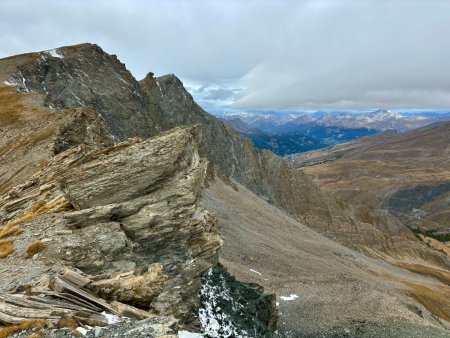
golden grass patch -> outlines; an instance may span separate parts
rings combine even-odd
[[[83,335],[75,329],[79,326],[76,320],[73,318],[65,317],[67,318],[62,318],[58,321],[57,326],[59,328],[67,328],[71,330],[72,335],[76,336],[78,337]]]
[[[404,283],[410,287],[410,290],[406,293],[415,299],[420,303],[432,313],[437,316],[447,321],[450,321],[450,287],[446,286],[432,286],[430,285],[426,286],[422,284],[410,282],[405,281]]]
[[[29,319],[31,320],[26,320],[20,323],[11,325],[3,326],[5,327],[0,328],[0,338],[5,338],[14,333],[17,332],[28,329],[33,328],[42,328],[46,326],[46,324],[43,320]]]
[[[30,208],[20,215],[7,223],[5,226],[12,227],[31,219],[39,215],[50,212],[60,212],[68,210],[72,207],[65,197],[61,197],[47,203],[45,201],[41,200],[36,201]]]
[[[0,258],[3,258],[9,255],[14,252],[13,241],[14,240],[0,240]]]
[[[7,224],[7,225],[0,227],[0,239],[3,239],[10,236],[14,236],[20,234],[22,231],[19,227],[15,225],[11,225]]]
[[[68,328],[72,330],[75,330],[78,326],[78,324],[76,320],[72,318],[62,318],[58,321],[57,326],[60,328]]]
[[[45,243],[39,240],[31,243],[27,246],[26,251],[27,257],[30,257],[42,251],[45,247],[46,246]]]
[[[419,264],[414,264],[399,262],[398,262],[394,264],[399,267],[421,275],[430,276],[435,278],[446,284],[450,285],[450,273],[447,271],[438,268],[432,267],[427,266]]]

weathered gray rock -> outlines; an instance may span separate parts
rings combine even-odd
[[[29,58],[17,57],[21,61],[6,80],[10,83],[17,84],[19,90],[26,92],[37,92],[47,95],[46,105],[55,108],[75,108],[87,106],[93,106],[97,112],[105,119],[110,130],[115,139],[120,141],[132,136],[138,135],[144,137],[152,136],[161,131],[161,126],[168,127],[161,115],[158,104],[148,99],[141,89],[138,83],[127,69],[124,64],[119,61],[116,56],[105,53],[99,46],[92,44],[83,44],[79,45],[59,48],[53,54],[46,52],[28,54]],[[2,69],[9,69],[11,63],[15,61],[10,58],[0,60],[0,74]]]
[[[203,276],[201,293],[199,314],[205,333],[212,337],[272,337],[275,331],[278,317],[276,306],[276,299],[275,295],[264,294],[263,288],[257,284],[243,283],[236,280],[220,263],[213,267]]]
[[[304,221],[312,227],[325,232],[331,232],[343,223],[352,223],[350,217],[330,198],[319,189],[305,174],[271,152],[256,149],[250,141],[240,135],[232,128],[206,112],[194,101],[191,95],[187,92],[182,83],[175,75],[171,74],[156,78],[157,85],[161,90],[160,98],[164,116],[174,125],[181,125],[195,123],[201,123],[204,127],[204,132],[202,146],[204,153],[213,164],[219,176],[224,178],[231,177],[271,203]],[[147,82],[140,82],[144,91],[148,90]]]
[[[150,308],[151,303],[163,290],[169,278],[164,272],[161,263],[154,263],[137,271],[133,271],[124,273],[117,273],[113,274],[108,278],[93,282],[87,285],[86,288],[93,292],[98,296],[108,301],[117,301],[125,303],[131,303],[141,308]]]
[[[117,300],[165,314],[174,314],[177,318],[193,320],[192,313],[197,303],[201,275],[217,261],[217,254],[221,241],[216,229],[214,217],[196,204],[203,185],[207,162],[199,157],[197,150],[201,135],[199,126],[178,128],[154,138],[140,142],[136,139],[125,142],[114,147],[92,152],[71,165],[60,179],[60,187],[68,200],[78,210],[64,214],[67,225],[74,230],[61,247],[62,259],[91,274],[96,274],[108,271],[119,271],[122,266],[139,266],[155,263],[161,264],[164,270],[161,281],[148,296],[119,291],[118,286],[109,285],[110,294],[96,290],[107,299]],[[129,283],[138,285],[142,277],[137,277]]]
[[[197,205],[207,171],[206,150],[201,148],[202,138],[199,126],[180,127],[144,141],[139,140],[170,129],[175,123],[168,119],[162,107],[164,92],[151,73],[139,84],[116,58],[103,52],[97,45],[85,44],[60,48],[52,52],[34,53],[0,60],[0,79],[16,87],[19,96],[28,93],[38,99],[32,103],[48,113],[50,122],[55,113],[72,113],[53,130],[45,147],[52,151],[44,157],[45,163],[30,179],[0,198],[1,222],[25,220],[26,225],[47,239],[45,250],[34,258],[40,270],[25,275],[26,270],[22,269],[24,280],[30,283],[50,265],[56,274],[61,266],[70,266],[94,276],[117,276],[119,281],[108,279],[91,286],[93,292],[110,301],[118,301],[163,315],[172,315],[184,325],[197,326],[196,313],[202,274],[217,262],[221,240],[216,228],[216,217]],[[161,269],[155,276],[147,269],[159,265]],[[16,275],[10,274],[7,280],[17,283]],[[112,147],[112,141],[120,141],[134,137]],[[250,143],[243,140],[244,146],[252,149]],[[132,275],[122,276],[128,271],[134,271]],[[208,135],[216,131],[206,130]]]

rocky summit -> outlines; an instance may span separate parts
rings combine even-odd
[[[2,135],[1,146],[2,196],[0,200],[2,276],[0,321],[7,325],[4,330],[19,331],[28,327],[24,323],[31,320],[30,328],[39,328],[52,335],[63,335],[57,328],[66,326],[76,334],[75,329],[84,325],[106,325],[110,315],[123,326],[125,318],[154,319],[135,328],[147,327],[145,337],[175,334],[180,329],[201,330],[216,312],[199,318],[200,292],[203,275],[218,263],[218,252],[222,243],[215,216],[198,204],[209,165],[201,149],[202,126],[198,124],[170,129],[170,121],[154,122],[163,109],[139,85],[120,62],[93,44],[62,48],[53,53],[41,52],[1,60],[2,86]],[[276,310],[273,297],[261,306],[267,307],[258,330],[266,336],[275,330]],[[252,331],[252,320],[238,326],[233,332]],[[113,329],[109,334],[119,336],[133,330],[133,324],[129,322],[129,330]],[[259,323],[259,313],[251,307],[245,314]],[[260,287],[251,296],[265,297]],[[247,287],[234,279],[234,288]],[[231,315],[228,327],[234,327],[235,320]],[[108,90],[101,83],[110,83]],[[245,295],[238,298],[245,303]]]
[[[419,239],[389,215],[377,213],[376,222],[312,176],[269,151],[257,149],[230,126],[204,111],[193,99],[180,80],[173,74],[157,77],[151,72],[138,82],[116,56],[107,54],[97,45],[83,44],[0,59],[0,272],[0,333],[20,337],[36,334],[58,337],[84,336],[89,337],[180,337],[192,335],[208,337],[392,337],[448,337],[449,319],[448,256]],[[389,202],[394,210],[401,194]]]

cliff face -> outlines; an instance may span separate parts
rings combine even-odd
[[[139,84],[116,58],[105,53],[98,46],[86,44],[45,52],[28,54],[0,60],[0,80],[6,82],[0,87],[1,103],[0,172],[5,173],[0,182],[0,252],[2,279],[0,286],[0,322],[15,323],[38,315],[40,306],[31,299],[25,300],[32,310],[29,314],[17,304],[14,315],[3,302],[5,298],[26,299],[25,289],[52,295],[41,301],[54,305],[58,292],[68,292],[93,303],[77,312],[72,298],[43,314],[41,318],[53,323],[65,316],[73,316],[78,323],[92,325],[105,324],[98,312],[104,310],[126,316],[130,314],[138,318],[165,316],[160,322],[168,323],[166,333],[177,332],[173,323],[192,328],[199,325],[197,311],[199,307],[202,276],[218,262],[218,253],[221,243],[214,216],[198,205],[207,171],[208,163],[201,148],[201,125],[187,126],[170,129],[172,123],[165,118],[159,102],[155,97],[160,92],[158,87],[142,90]],[[269,316],[275,317],[274,297],[268,297]],[[267,332],[275,330],[273,324]],[[126,140],[117,144],[112,141]]]
[[[326,231],[338,226],[341,218],[350,223],[349,218],[342,212],[336,204],[319,190],[310,180],[307,176],[269,151],[257,150],[249,140],[241,136],[231,127],[206,112],[196,104],[192,97],[186,90],[180,80],[173,75],[168,75],[154,79],[161,90],[159,97],[164,115],[173,125],[180,125],[194,123],[200,123],[205,126],[202,145],[206,155],[212,161],[219,176],[231,177],[271,203],[305,221],[313,227]],[[146,83],[141,81],[142,88],[147,91],[148,78]]]
[[[258,151],[252,143],[225,124],[206,112],[196,104],[179,79],[172,75],[155,78],[151,72],[140,82],[136,81],[122,63],[114,56],[106,54],[98,46],[87,44],[60,48],[51,53],[42,52],[36,55],[23,56],[1,60],[0,65],[6,71],[0,72],[0,80],[4,78],[8,83],[13,84],[22,92],[36,92],[45,95],[45,105],[51,107],[83,108],[87,106],[94,107],[96,112],[102,116],[108,129],[116,141],[136,136],[147,137],[174,126],[201,123],[204,127],[201,153],[210,160],[209,172],[211,177],[214,172],[224,179],[232,178],[270,202],[306,222],[311,226],[325,232],[338,233],[343,224],[353,224],[353,220],[331,199],[320,191],[304,174],[269,151]],[[11,66],[15,61],[17,64],[16,68]]]
[[[194,126],[175,129],[160,136],[143,141],[132,139],[115,146],[83,153],[86,147],[80,146],[59,154],[45,169],[37,173],[29,182],[3,198],[1,205],[4,212],[2,219],[3,227],[20,226],[24,233],[16,238],[18,249],[1,263],[12,264],[20,258],[20,247],[24,241],[31,240],[29,231],[39,232],[39,239],[51,239],[37,259],[44,264],[53,265],[56,273],[61,266],[70,266],[92,275],[123,273],[143,268],[154,272],[146,283],[154,284],[152,289],[147,292],[131,292],[126,296],[105,293],[99,285],[96,290],[108,300],[121,300],[128,304],[163,315],[173,315],[184,322],[193,321],[192,315],[199,302],[200,279],[204,272],[217,262],[217,252],[222,243],[216,229],[214,217],[204,209],[197,206],[197,200],[202,189],[207,163],[198,156],[197,148],[200,138],[200,126]],[[9,288],[13,285],[2,283],[2,287]],[[25,275],[28,271],[19,269]],[[7,272],[3,282],[8,280]],[[25,281],[30,276],[23,276]]]
[[[45,105],[54,108],[70,108],[92,106],[104,118],[113,137],[118,141],[138,135],[142,137],[147,137],[155,135],[164,127],[168,127],[157,104],[149,99],[141,89],[138,83],[116,56],[105,53],[100,47],[90,44],[84,44],[76,46],[64,47],[50,52],[33,53],[22,56],[8,58],[0,61],[0,69],[6,70],[0,73],[0,80],[16,85],[21,92],[34,92],[46,95]]]

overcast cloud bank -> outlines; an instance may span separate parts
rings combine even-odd
[[[323,108],[352,109],[372,107],[389,108],[450,108],[450,45],[447,40],[450,29],[450,1],[359,1],[129,1],[5,1],[0,3],[0,57],[26,52],[85,42],[97,43],[108,52],[117,54],[137,78],[143,78],[149,70],[158,75],[173,73],[180,77],[202,106],[213,109],[224,106],[235,108],[316,109]]]

